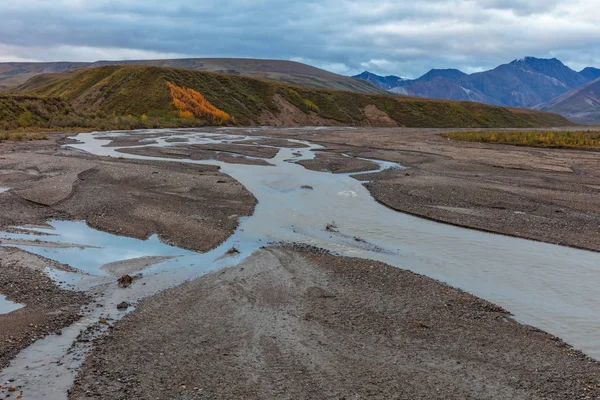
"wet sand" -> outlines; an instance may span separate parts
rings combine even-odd
[[[116,277],[120,277],[133,274],[139,271],[142,271],[151,266],[173,258],[175,257],[155,256],[147,256],[115,262],[105,264],[100,267],[100,269]]]
[[[117,324],[113,333],[97,342],[71,392],[69,399],[212,399],[217,398],[276,399],[372,398],[377,399],[564,399],[597,398],[600,394],[600,366],[550,335],[517,323],[501,310],[489,303],[425,277],[372,261],[339,257],[286,247],[263,249],[238,266],[219,271],[142,301],[136,311]]]

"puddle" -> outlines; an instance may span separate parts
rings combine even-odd
[[[0,194],[8,192],[8,191],[12,189],[10,188],[4,187],[0,187]]]
[[[53,242],[77,244],[83,247],[59,248],[19,245],[23,249],[80,269],[90,275],[49,271],[50,276],[63,284],[79,288],[99,287],[110,282],[102,296],[107,308],[115,316],[115,305],[122,301],[130,302],[215,269],[237,264],[262,246],[275,242],[294,242],[321,247],[342,255],[376,260],[432,277],[491,301],[513,312],[518,320],[550,332],[594,357],[600,358],[600,291],[594,278],[600,274],[600,254],[543,243],[481,232],[438,223],[393,211],[377,203],[362,184],[350,174],[334,174],[308,170],[294,162],[314,158],[314,151],[323,147],[308,142],[293,140],[308,147],[302,148],[281,148],[276,156],[267,161],[275,166],[229,164],[212,160],[173,160],[179,162],[215,165],[245,186],[259,200],[253,216],[241,219],[237,232],[217,248],[202,255],[163,244],[154,236],[145,241],[112,235],[89,228],[84,222],[51,221],[48,229],[35,228],[42,233],[51,231]],[[22,353],[0,378],[18,376],[27,379],[32,390],[45,384],[57,393],[66,393],[73,376],[63,381],[54,377],[64,373],[45,362],[36,372],[38,377],[34,379],[26,367],[43,354],[54,360],[62,360],[66,356],[51,341],[67,340],[63,337],[36,343]],[[128,149],[150,146],[176,146],[178,139],[186,139],[188,144],[243,143],[268,138],[269,128],[252,128],[263,136],[244,136],[250,129],[219,129],[208,132],[155,130],[126,133],[136,135],[164,133],[162,137],[153,138],[158,144],[127,146]],[[114,280],[100,267],[117,261],[145,257],[173,257],[142,270],[143,278],[129,290],[115,290]],[[148,157],[118,152],[118,148],[104,147],[110,140],[100,140],[94,132],[77,135],[81,143],[70,146],[96,155],[137,159],[170,160],[166,158]],[[2,233],[0,238],[28,240],[37,236]],[[380,169],[402,167],[397,164],[375,161]],[[335,222],[336,231],[326,231],[325,223]],[[240,254],[223,257],[234,246]],[[94,311],[87,321],[94,321],[102,311]],[[101,137],[123,134],[102,132]],[[310,133],[311,127],[296,131]]]
[[[23,307],[25,306],[8,300],[7,300],[5,296],[1,295],[0,296],[0,315],[10,313]]]
[[[27,228],[33,234],[24,234],[0,232],[0,241],[7,240],[12,245],[11,241],[18,241],[16,246],[31,253],[49,258],[64,264],[68,264],[86,273],[97,275],[107,275],[100,267],[104,265],[124,260],[150,256],[168,256],[173,257],[196,254],[196,253],[164,244],[154,235],[147,240],[142,240],[114,235],[89,228],[84,221],[48,221],[50,227]],[[46,246],[43,242],[49,240],[46,235],[35,235],[35,231],[44,234],[52,233],[51,241],[57,245],[50,244]],[[29,245],[25,244],[27,241],[39,241]]]

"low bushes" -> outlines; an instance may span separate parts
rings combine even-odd
[[[491,143],[498,143],[544,147],[583,148],[600,148],[600,131],[588,130],[541,130],[519,131],[501,130],[503,131],[484,131],[462,132],[453,132],[444,134],[445,137],[456,140]]]

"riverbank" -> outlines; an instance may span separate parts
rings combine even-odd
[[[97,342],[71,392],[69,399],[145,399],[158,398],[181,399],[241,398],[313,399],[317,398],[488,399],[579,399],[600,397],[600,366],[555,338],[534,328],[518,324],[500,309],[487,302],[423,276],[373,261],[334,256],[286,247],[262,249],[238,266],[215,272],[142,301],[136,310],[117,325],[112,334]]]
[[[283,129],[271,128],[267,133],[274,138],[307,139],[325,146],[327,151],[319,153],[315,159],[301,162],[306,168],[337,173],[359,171],[371,168],[373,164],[355,157],[379,159],[399,163],[406,166],[407,170],[360,176],[371,181],[366,186],[376,200],[393,209],[445,223],[491,232],[600,252],[600,237],[597,233],[600,220],[600,204],[594,200],[600,193],[600,154],[588,151],[563,149],[553,149],[454,141],[444,138],[441,134],[449,130],[401,128],[330,128],[321,130]],[[222,147],[188,146],[181,142],[181,149],[158,150],[152,148],[133,150],[142,154],[169,158],[220,159],[227,162],[268,165],[266,161],[246,156],[272,157],[271,149],[263,149],[258,153],[233,145],[228,150]],[[56,141],[61,142],[65,135],[51,135],[50,140],[32,142],[0,143],[0,154],[5,153],[58,150]],[[116,139],[115,145],[123,145],[129,138],[139,145],[139,136]],[[65,218],[60,215],[41,215],[38,221],[54,217]],[[242,131],[246,135],[262,135],[262,131]],[[22,173],[18,178],[39,179]],[[17,207],[30,207],[32,204],[22,204]],[[30,223],[18,220],[12,223]]]

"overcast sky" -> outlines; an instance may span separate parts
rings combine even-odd
[[[376,73],[415,78],[433,68],[459,68],[466,72],[480,71],[528,55],[547,58],[556,57],[578,71],[585,66],[600,66],[600,17],[598,0],[378,0],[186,0],[1,0],[0,5],[0,61],[93,61],[101,59],[134,59],[188,57],[241,57],[297,60],[347,75],[369,70]]]

